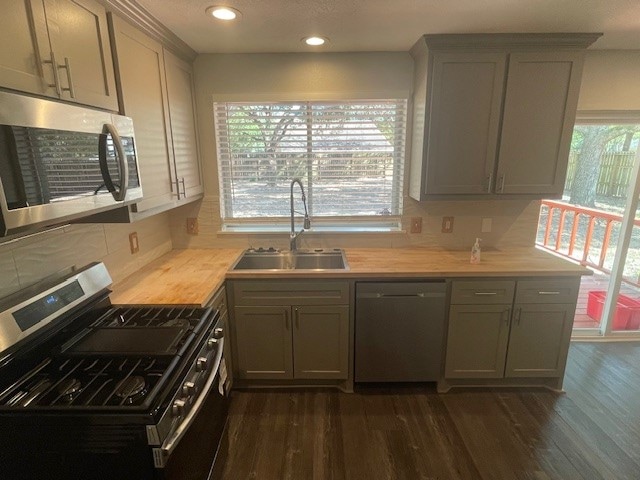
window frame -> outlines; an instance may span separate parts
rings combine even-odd
[[[400,144],[400,151],[393,153],[393,171],[392,188],[395,192],[391,197],[391,201],[397,205],[397,212],[389,215],[316,215],[312,211],[312,231],[319,233],[326,232],[401,232],[403,214],[410,135],[410,105],[406,95],[395,95],[394,98],[360,98],[356,95],[352,98],[310,99],[300,100],[296,98],[276,99],[261,99],[252,101],[236,99],[213,98],[214,133],[216,146],[216,163],[220,196],[220,203],[219,207],[221,223],[220,233],[264,233],[290,231],[290,219],[288,215],[265,217],[233,217],[226,203],[225,182],[233,180],[224,176],[221,166],[222,158],[220,151],[218,108],[226,109],[228,104],[265,105],[270,104],[298,104],[310,106],[326,103],[349,105],[356,105],[379,102],[396,103],[396,119],[402,125],[401,138],[394,136],[393,146]],[[302,180],[307,186],[307,174]],[[230,161],[228,153],[226,161]]]

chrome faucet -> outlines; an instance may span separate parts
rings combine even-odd
[[[294,253],[297,249],[296,240],[298,236],[304,232],[305,230],[310,228],[310,221],[308,213],[305,194],[302,182],[299,178],[295,178],[291,181],[290,190],[290,217],[291,221],[290,244],[290,250]],[[302,194],[302,200],[304,207],[304,218],[303,229],[296,233],[294,221],[294,213],[301,213],[294,211],[294,207],[293,188],[295,183],[299,184]]]

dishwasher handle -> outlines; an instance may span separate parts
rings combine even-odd
[[[358,293],[357,296],[358,299],[365,298],[441,298],[445,297],[445,292],[421,292],[409,294],[388,294],[377,292],[375,293]]]

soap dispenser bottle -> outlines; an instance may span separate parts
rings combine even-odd
[[[473,246],[471,250],[471,254],[470,263],[473,264],[479,264],[481,260],[481,252],[480,243],[481,239],[480,238],[476,238]]]

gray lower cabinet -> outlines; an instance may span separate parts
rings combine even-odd
[[[234,325],[235,329],[235,356],[237,360],[237,368],[238,378],[249,379],[293,379],[293,356],[292,337],[290,317],[290,306],[262,306],[260,307],[235,307]]]
[[[509,349],[506,362],[505,377],[557,377],[562,376],[564,371],[575,311],[575,304],[524,304],[515,306],[509,341]]]
[[[316,281],[236,281],[230,283],[233,294],[234,314],[232,321],[234,334],[233,352],[234,356],[234,368],[238,378],[249,380],[344,380],[348,379],[349,337],[350,313],[348,302],[349,287],[347,282]]]
[[[510,309],[511,305],[452,305],[450,311],[445,374],[445,378],[500,378],[504,377],[505,360],[509,338]]]
[[[482,280],[460,281],[453,282],[448,332],[445,372],[445,379],[463,379],[556,378],[561,380],[564,373],[580,281],[579,277],[564,279],[543,279],[508,281]],[[475,298],[478,303],[472,304]]]

